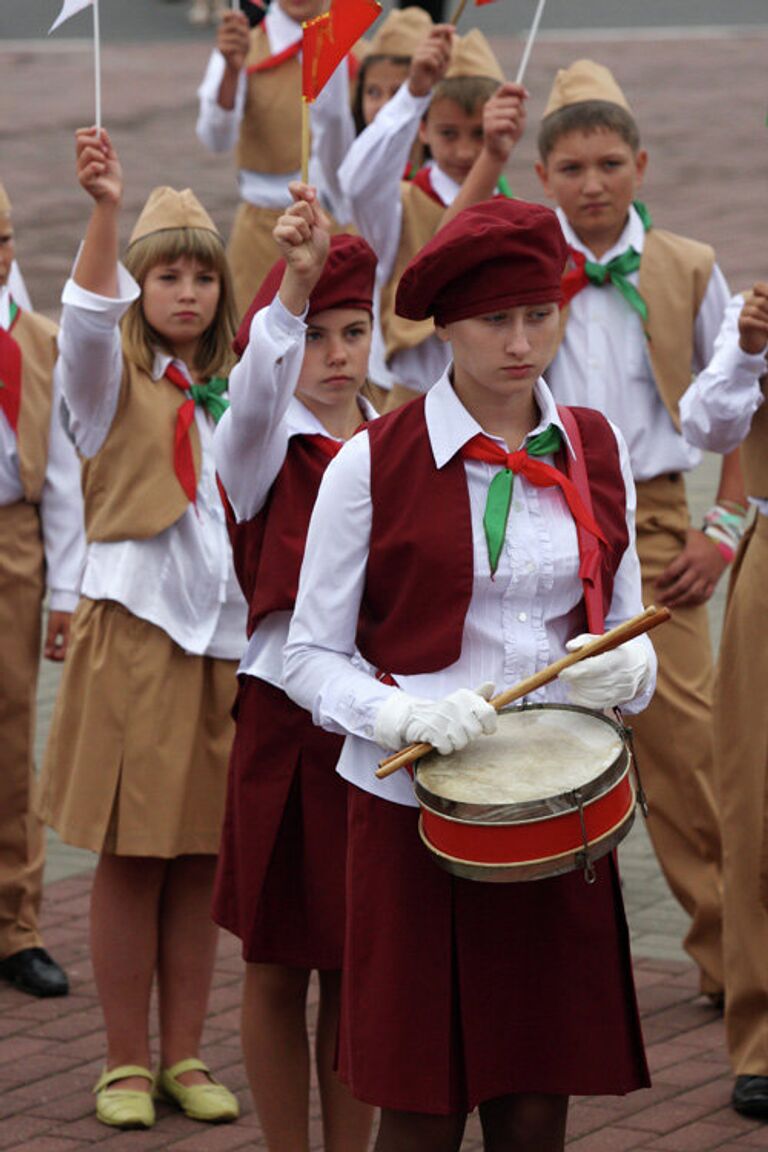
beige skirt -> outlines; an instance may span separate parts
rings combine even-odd
[[[236,661],[186,655],[163,630],[139,618],[115,602],[83,599],[74,614],[71,639],[39,783],[36,807],[41,818],[54,827],[65,842],[94,851],[133,856],[173,857],[185,854],[215,854],[218,850],[224,807],[228,758],[235,728],[230,713],[236,692]]]

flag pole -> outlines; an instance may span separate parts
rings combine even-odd
[[[301,151],[301,178],[304,183],[308,183],[308,174],[310,147],[310,102],[302,95]]]
[[[467,4],[468,0],[460,0],[450,20],[450,24],[455,28],[462,15]]]
[[[95,120],[97,131],[100,132],[102,124],[102,100],[101,77],[101,57],[99,0],[93,0],[94,55],[95,83]]]
[[[546,0],[539,0],[538,5],[517,74],[516,83],[521,85],[525,74],[542,15]]]

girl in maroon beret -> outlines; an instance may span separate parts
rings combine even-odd
[[[236,569],[249,604],[248,645],[240,666],[235,738],[230,767],[227,806],[214,903],[214,919],[241,939],[246,968],[242,1017],[242,1042],[250,1086],[270,1152],[308,1152],[310,1057],[305,1001],[311,972],[318,969],[320,990],[316,1060],[327,1149],[364,1152],[370,1136],[372,1109],[354,1099],[334,1073],[343,946],[346,827],[346,783],[333,773],[342,740],[313,726],[311,717],[283,694],[282,652],[294,601],[310,512],[323,472],[344,441],[375,412],[359,395],[366,378],[370,342],[375,255],[363,239],[346,235],[329,237],[329,223],[309,185],[291,184],[294,202],[279,219],[273,235],[284,255],[267,276],[237,336],[242,358],[229,381],[231,406],[217,430],[215,449],[220,480],[228,501]]]
[[[634,490],[623,440],[599,412],[558,409],[541,377],[556,347],[565,250],[556,216],[547,208],[499,199],[460,212],[412,261],[399,284],[398,311],[409,319],[433,316],[438,337],[452,346],[453,362],[425,396],[374,423],[346,445],[324,475],[313,513],[285,659],[286,690],[327,730],[347,734],[337,770],[349,783],[347,915],[339,1072],[355,1096],[383,1108],[376,1152],[454,1152],[461,1143],[467,1113],[478,1105],[488,1151],[555,1152],[563,1147],[570,1094],[624,1093],[648,1085],[618,873],[613,854],[596,861],[593,885],[578,872],[529,882],[494,884],[459,878],[437,867],[419,840],[417,803],[406,771],[378,780],[374,768],[385,752],[422,740],[446,754],[495,729],[497,716],[486,697],[520,680],[641,609],[640,575],[634,544]],[[646,637],[583,662],[529,700],[641,710],[654,692],[655,660]],[[581,547],[591,550],[602,593],[583,581]]]

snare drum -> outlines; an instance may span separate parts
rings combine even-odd
[[[419,829],[423,841],[438,863],[452,873],[465,878],[497,882],[539,879],[583,868],[588,881],[593,876],[592,862],[611,851],[629,832],[634,818],[635,791],[630,773],[631,757],[624,729],[605,715],[574,706],[544,704],[519,707],[500,713],[497,732],[451,755],[430,754],[417,764],[413,786],[421,807]]]

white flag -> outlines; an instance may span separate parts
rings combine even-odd
[[[93,0],[63,0],[61,12],[49,30],[49,35],[70,18],[86,8],[93,5]]]

